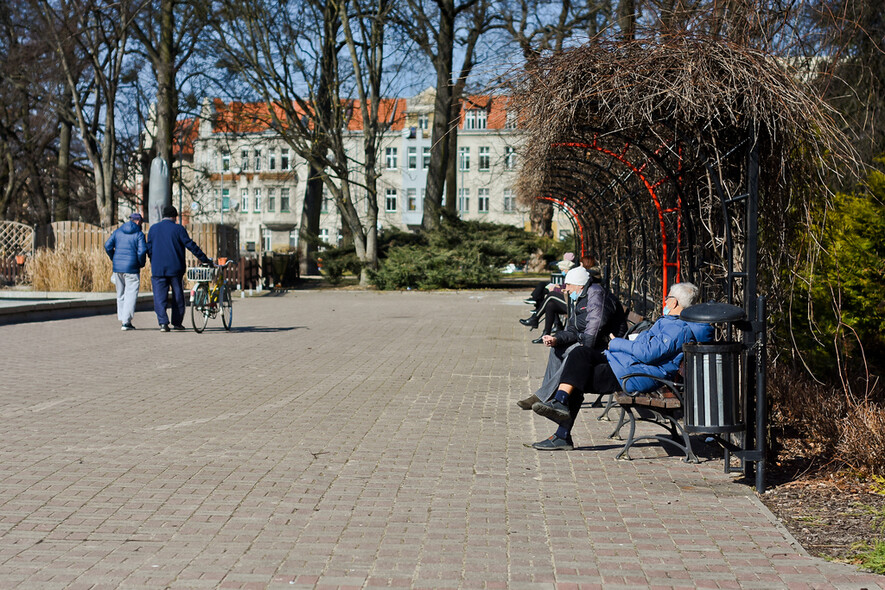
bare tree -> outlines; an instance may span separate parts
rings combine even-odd
[[[590,37],[597,34],[601,27],[605,27],[611,8],[608,0],[587,0],[583,2],[562,1],[556,10],[543,0],[518,0],[510,2],[504,2],[498,17],[502,27],[519,47],[527,67],[532,68],[538,57],[545,53],[559,54],[563,51],[569,39],[583,33]],[[538,235],[552,237],[553,206],[550,202],[534,199],[529,203],[531,230]],[[618,6],[625,5],[628,0],[621,0]],[[622,9],[633,11],[631,0],[631,5]]]
[[[267,3],[260,0],[227,2],[216,24],[216,41],[225,66],[249,87],[267,107],[265,121],[309,166],[310,182],[319,179],[333,199],[350,235],[362,266],[361,283],[367,283],[369,270],[377,265],[377,194],[369,194],[369,212],[365,221],[361,220],[356,207],[354,189],[360,181],[353,171],[349,156],[347,127],[355,105],[344,92],[345,85],[355,87],[358,93],[364,146],[361,166],[367,191],[376,193],[378,140],[389,125],[390,119],[381,120],[380,93],[383,62],[383,31],[389,6],[388,0],[371,3],[313,1],[306,6],[299,2]],[[339,63],[339,53],[346,47],[350,56],[351,70]]]
[[[453,122],[455,95],[455,85],[453,79],[453,64],[456,39],[456,21],[459,16],[473,8],[480,0],[464,0],[456,4],[455,0],[407,0],[406,5],[396,14],[396,22],[429,58],[434,68],[436,76],[436,92],[431,140],[431,152],[425,193],[422,226],[426,229],[433,229],[439,224],[446,174],[451,156],[448,135],[454,130]]]
[[[153,114],[155,127],[149,128],[149,132],[154,132],[153,152],[163,158],[171,169],[173,164],[174,138],[176,121],[180,112],[179,101],[179,80],[182,70],[187,68],[201,44],[206,23],[206,3],[202,0],[150,0],[139,12],[133,22],[132,34],[139,43],[140,51],[150,62],[156,84],[156,106]],[[171,184],[173,177],[171,173],[168,178]]]
[[[47,0],[35,0],[45,20],[48,36],[55,49],[71,98],[79,132],[95,178],[95,199],[101,225],[111,225],[116,219],[117,200],[115,193],[115,162],[117,143],[116,132],[117,97],[125,72],[125,58],[132,20],[138,7],[125,1],[90,0],[86,2],[72,2],[64,1],[50,4]],[[82,57],[87,66],[82,72],[68,48],[68,42],[73,42],[76,54]]]

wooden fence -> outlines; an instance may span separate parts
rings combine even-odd
[[[225,225],[202,223],[184,224],[190,236],[211,259],[223,257],[239,261],[226,272],[228,280],[244,289],[253,289],[261,285],[266,288],[280,287],[285,288],[293,287],[300,277],[298,253],[284,254],[268,252],[259,257],[239,258],[239,233],[237,228]],[[57,222],[36,228],[36,243],[40,247],[73,251],[103,249],[104,243],[117,226],[106,228],[78,221]],[[11,284],[24,280],[23,267],[11,257],[0,259],[0,282]],[[196,266],[200,263],[190,252],[186,252],[186,266]],[[148,224],[144,223],[143,230],[148,233]]]
[[[19,264],[14,257],[9,257],[5,258],[0,258],[0,286],[6,286],[15,284],[23,281],[25,277],[23,264]]]

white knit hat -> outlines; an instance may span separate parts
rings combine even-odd
[[[578,286],[582,286],[586,285],[590,278],[588,271],[582,266],[578,266],[568,271],[564,279],[564,283]]]

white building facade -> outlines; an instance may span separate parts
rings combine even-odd
[[[245,254],[296,247],[309,168],[277,134],[266,129],[238,129],[236,133],[220,132],[214,122],[216,108],[227,109],[227,104],[205,104],[198,131],[193,138],[193,171],[183,177],[193,204],[185,203],[186,213],[195,222],[218,222],[239,227],[241,252]],[[529,229],[529,210],[517,204],[513,186],[517,177],[520,136],[506,108],[506,97],[483,96],[466,99],[458,132],[457,167],[457,210],[461,218],[507,224]],[[434,96],[431,90],[412,98],[391,100],[393,124],[381,143],[379,161],[382,174],[378,181],[378,223],[380,228],[414,229],[421,225],[425,189],[430,156]],[[321,205],[320,240],[335,246],[343,238],[343,222],[331,197],[325,196]],[[349,125],[349,153],[355,162],[361,161],[362,131]],[[554,218],[554,235],[561,239],[572,230],[567,218],[558,211]],[[357,212],[364,215],[368,209],[365,189],[351,185]]]

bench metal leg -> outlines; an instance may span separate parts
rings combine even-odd
[[[614,429],[608,437],[608,438],[612,439],[621,440],[619,433],[625,422],[627,411],[622,405],[620,408],[620,413],[618,422]],[[632,420],[632,413],[630,416]]]
[[[622,414],[618,427],[613,435],[618,431],[623,423],[625,414],[629,415],[630,429],[627,441],[624,447],[616,456],[616,460],[624,459],[626,460],[630,460],[629,454],[629,450],[635,441],[634,437],[636,422],[636,418],[630,408],[622,406]]]
[[[605,421],[611,421],[611,419],[608,415],[612,408],[616,405],[615,398],[615,394],[608,394],[609,398],[603,411],[601,415],[596,418],[599,421],[607,420]]]
[[[629,414],[630,422],[630,433],[624,448],[617,454],[616,459],[629,459],[629,449],[637,442],[643,440],[654,440],[675,446],[685,454],[684,462],[699,463],[699,459],[693,451],[688,434],[679,423],[677,418],[667,414],[662,414],[656,410],[644,409],[649,415],[637,408],[636,414],[628,407],[622,407],[622,416],[618,426],[610,438],[613,438],[622,425],[624,418],[624,414]],[[663,427],[670,431],[670,436],[662,435],[646,435],[634,438],[635,430],[635,425],[637,421],[649,422]]]

